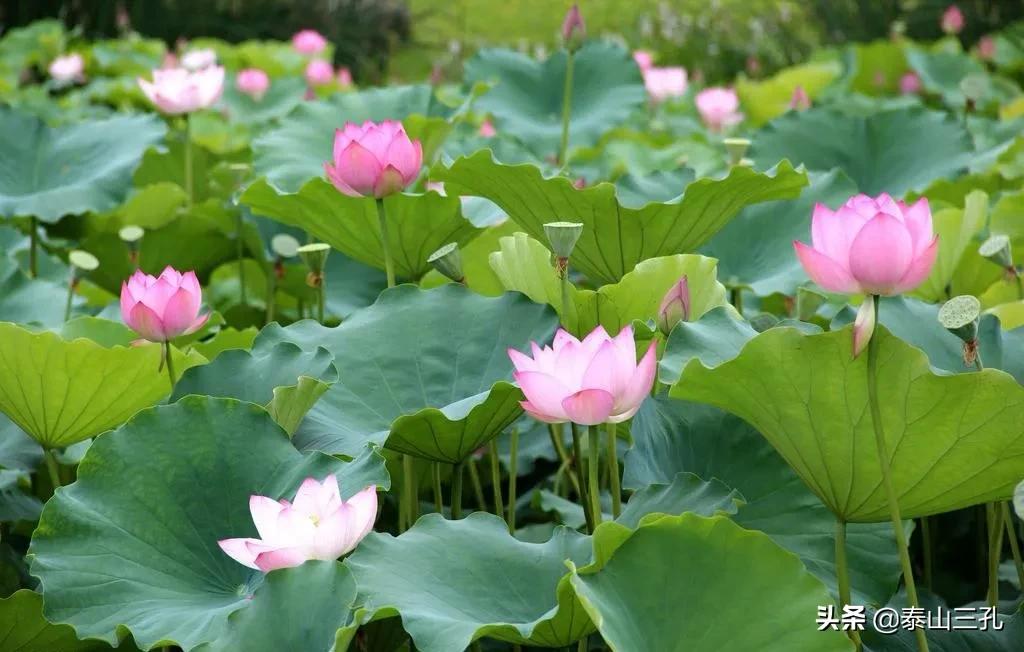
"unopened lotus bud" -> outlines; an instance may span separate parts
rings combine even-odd
[[[564,222],[551,222],[543,225],[552,251],[561,271],[571,255],[577,242],[583,231],[584,225],[580,223]]]
[[[740,138],[725,138],[723,143],[729,155],[729,161],[731,166],[735,166],[742,165],[745,160],[745,156],[751,144],[750,139]]]
[[[465,280],[459,248],[457,243],[450,243],[440,248],[428,257],[427,261],[434,269],[454,282],[461,283]]]
[[[314,288],[319,287],[323,281],[323,274],[326,261],[330,250],[330,246],[324,243],[312,243],[299,247],[296,251],[309,270],[307,277],[307,285]]]
[[[978,250],[980,255],[1005,269],[1014,269],[1012,255],[1011,242],[1008,236],[1001,234],[996,234],[991,236],[982,243]]]
[[[657,319],[659,330],[667,337],[671,331],[678,323],[689,320],[691,299],[688,284],[688,277],[685,275],[672,285],[664,296],[660,305]]]
[[[867,346],[873,334],[875,328],[877,317],[877,313],[875,307],[875,298],[871,296],[867,296],[861,304],[854,322],[853,335],[853,357],[855,358],[860,355]]]
[[[562,24],[561,33],[565,48],[571,52],[575,52],[581,48],[586,36],[585,24],[578,6],[575,2],[567,13]]]

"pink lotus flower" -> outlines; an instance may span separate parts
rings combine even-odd
[[[182,66],[191,71],[198,71],[216,65],[217,61],[217,55],[215,51],[207,48],[208,49],[201,49],[191,50],[185,53],[181,60]]]
[[[801,111],[809,109],[811,105],[811,99],[803,87],[799,85],[794,88],[794,91],[789,106],[790,110]]]
[[[922,86],[921,81],[917,74],[911,71],[901,76],[899,83],[900,92],[905,95],[917,94],[921,92]]]
[[[183,274],[168,266],[157,278],[138,270],[121,286],[120,304],[123,321],[144,339],[154,342],[165,342],[181,335],[193,333],[203,326],[210,315],[199,315],[203,293],[193,270]]]
[[[598,326],[582,342],[562,329],[557,332],[552,346],[540,347],[532,342],[532,358],[510,348],[508,353],[516,369],[514,377],[527,398],[520,404],[526,412],[538,420],[549,423],[573,422],[582,425],[594,425],[607,422],[617,423],[632,418],[652,388],[656,369],[655,343],[651,343],[641,361],[637,363],[633,329],[628,325],[613,339],[602,326]]]
[[[153,82],[142,78],[137,80],[142,90],[149,100],[162,112],[173,115],[183,114],[210,107],[220,98],[223,89],[224,69],[218,65],[194,72],[182,68],[160,69],[153,71]]]
[[[243,565],[266,572],[278,569],[297,566],[308,560],[333,560],[351,551],[372,529],[377,513],[377,498],[375,486],[369,486],[346,501],[341,499],[336,475],[329,475],[321,483],[308,477],[299,488],[292,502],[252,494],[249,504],[251,514],[260,538],[237,538],[221,540],[217,543],[225,553]]]
[[[339,86],[344,89],[353,86],[353,78],[350,70],[347,66],[343,66],[338,69],[337,78]]]
[[[410,140],[400,122],[387,120],[378,124],[367,120],[360,126],[347,122],[343,129],[336,130],[333,151],[333,162],[325,162],[324,167],[327,177],[338,190],[350,196],[369,196],[380,198],[403,190],[417,178],[422,164],[422,146],[419,140]]]
[[[334,69],[330,62],[319,59],[313,59],[308,64],[305,70],[305,76],[307,83],[313,86],[321,86],[329,84],[334,80]]]
[[[990,61],[994,59],[996,55],[996,41],[992,36],[988,35],[981,37],[977,45],[978,55],[982,60]]]
[[[935,261],[938,248],[938,237],[933,233],[932,218],[927,199],[922,198],[910,206],[883,193],[876,198],[861,194],[851,198],[835,212],[820,204],[816,204],[812,218],[812,247],[794,240],[794,246],[801,263],[812,280],[827,291],[848,294],[894,295],[914,289],[927,278]]]
[[[687,87],[687,77],[686,70],[681,67],[650,67],[642,71],[646,90],[654,102],[660,102],[671,97],[678,97],[685,94]]]
[[[48,69],[50,76],[56,81],[62,83],[69,83],[82,80],[84,69],[84,60],[80,54],[75,53],[70,55],[60,56],[52,61]]]
[[[496,136],[497,132],[491,120],[487,119],[482,122],[479,128],[479,135],[484,138],[492,138]]]
[[[269,76],[263,70],[255,68],[248,68],[240,71],[236,78],[236,85],[239,91],[248,95],[257,100],[261,99],[269,88],[270,82]]]
[[[641,71],[645,71],[653,67],[653,57],[650,52],[641,50],[633,51],[633,57]]]
[[[949,6],[942,15],[940,24],[943,32],[953,35],[961,32],[965,24],[965,18],[958,6],[954,4]]]
[[[720,131],[724,128],[735,124],[741,121],[744,116],[738,111],[739,105],[739,98],[733,89],[721,87],[710,87],[697,94],[695,101],[697,109],[708,128],[714,131]]]
[[[307,29],[300,31],[293,35],[292,40],[293,48],[301,54],[312,55],[322,52],[327,46],[327,39],[315,30]]]
[[[586,34],[585,24],[577,3],[574,3],[565,15],[561,29],[561,33],[564,44],[570,49],[574,50],[578,48]]]
[[[684,274],[667,292],[660,303],[657,319],[659,328],[666,337],[679,322],[689,320],[691,297],[688,285],[688,277]]]

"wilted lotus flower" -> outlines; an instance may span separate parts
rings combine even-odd
[[[799,260],[812,280],[827,291],[846,294],[893,295],[913,290],[927,278],[934,264],[938,248],[938,236],[933,232],[932,217],[927,199],[922,198],[910,206],[883,193],[876,198],[861,194],[850,198],[844,205],[834,212],[821,204],[816,204],[812,218],[812,247],[794,240],[794,246]],[[866,300],[854,332],[854,354],[858,354],[867,342],[874,324],[874,315],[869,313],[874,302]]]
[[[803,87],[804,86],[797,85],[794,90],[789,106],[790,110],[801,111],[809,109],[811,105],[811,99]]]
[[[184,54],[181,60],[182,66],[188,70],[193,71],[198,71],[216,65],[217,61],[217,56],[215,51],[211,49],[198,49],[196,50],[191,50]]]
[[[978,55],[982,60],[990,61],[994,59],[996,55],[996,41],[992,36],[986,35],[981,38],[977,45]]]
[[[84,69],[84,61],[80,54],[75,53],[70,55],[60,56],[52,61],[48,69],[50,76],[56,81],[65,84],[82,80]]]
[[[168,266],[157,278],[138,270],[122,285],[120,299],[122,318],[124,322],[144,339],[154,342],[166,342],[178,336],[195,332],[205,323],[209,315],[199,315],[202,299],[201,287],[193,270],[183,274]]]
[[[347,122],[343,129],[336,129],[332,161],[324,164],[326,176],[339,191],[351,196],[369,196],[380,198],[403,190],[417,178],[422,164],[422,146],[419,140],[410,140],[400,122],[387,120],[378,124],[367,120],[360,126]]]
[[[310,55],[318,54],[326,48],[327,44],[326,38],[316,31],[309,29],[299,31],[293,35],[292,40],[293,48],[301,54]]]
[[[562,329],[557,332],[552,346],[540,347],[532,342],[532,358],[510,348],[508,353],[516,369],[514,377],[528,400],[520,404],[530,416],[547,423],[573,422],[582,425],[594,425],[607,422],[617,423],[632,418],[652,388],[656,369],[656,353],[653,341],[638,365],[632,328],[628,325],[613,339],[602,327],[598,326],[582,342]]]
[[[160,69],[153,71],[153,82],[139,77],[138,82],[145,95],[162,112],[173,115],[183,114],[210,107],[220,98],[223,89],[224,69],[218,65],[194,72],[182,68]]]
[[[920,92],[922,87],[920,79],[916,73],[912,72],[908,72],[901,76],[899,83],[900,92],[905,95],[916,94]]]
[[[491,138],[496,136],[497,132],[491,120],[487,119],[480,124],[479,130],[479,135],[484,138]]]
[[[653,57],[650,52],[641,50],[633,51],[633,57],[641,71],[645,71],[653,67]]]
[[[330,84],[334,79],[334,69],[330,62],[319,59],[313,59],[308,64],[305,70],[305,77],[308,83],[312,86],[320,86]]]
[[[237,76],[236,83],[238,90],[252,97],[257,100],[260,100],[269,88],[270,82],[269,76],[263,70],[255,68],[248,68],[240,71]]]
[[[260,538],[239,538],[220,540],[218,544],[224,552],[243,565],[266,572],[277,569],[297,566],[308,560],[333,560],[351,551],[372,529],[377,513],[377,496],[375,486],[369,486],[346,501],[341,499],[336,476],[330,475],[321,483],[312,478],[307,478],[300,487],[292,503],[285,500],[278,501],[264,496],[252,495],[249,504],[252,517]]]
[[[343,66],[338,69],[337,76],[337,80],[340,87],[344,89],[353,86],[353,78],[350,70],[347,66]]]
[[[646,90],[653,101],[659,102],[671,97],[677,97],[685,94],[687,86],[687,74],[685,69],[681,67],[650,67],[642,71]]]
[[[667,337],[671,331],[679,322],[689,320],[691,298],[688,283],[688,278],[685,274],[671,287],[663,298],[659,308],[657,321],[659,329]]]
[[[956,4],[949,6],[943,13],[940,24],[943,32],[953,35],[961,32],[964,27],[965,23],[964,15]]]
[[[739,98],[733,89],[720,87],[710,87],[697,94],[695,101],[698,111],[706,125],[713,131],[720,131],[725,127],[733,125],[741,121],[744,116],[738,111],[739,105]]]

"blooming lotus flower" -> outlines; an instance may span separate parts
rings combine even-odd
[[[653,67],[653,57],[650,52],[641,50],[633,51],[633,57],[641,71],[645,71]]]
[[[270,82],[269,76],[263,70],[255,68],[248,68],[240,71],[237,76],[236,83],[238,90],[252,97],[257,100],[260,100],[269,88]]]
[[[642,359],[637,363],[634,336],[631,326],[627,326],[614,339],[599,326],[581,341],[561,329],[557,332],[553,344],[542,348],[532,342],[532,358],[511,348],[507,351],[515,368],[514,377],[527,399],[520,404],[526,412],[538,420],[549,423],[573,422],[582,425],[594,425],[607,422],[617,423],[632,418],[652,388],[656,369],[655,343],[651,343]]]
[[[310,559],[333,560],[351,551],[372,529],[377,513],[377,498],[375,486],[369,486],[346,501],[341,499],[336,475],[330,475],[321,482],[308,477],[299,488],[292,502],[256,495],[251,495],[249,505],[251,514],[260,538],[238,538],[219,540],[218,544],[225,553],[243,565],[266,572],[277,569],[297,566]]]
[[[312,55],[322,52],[327,46],[327,39],[315,30],[307,29],[300,31],[293,35],[292,40],[293,48],[301,54]]]
[[[743,116],[739,111],[739,98],[733,89],[720,87],[710,87],[697,94],[695,101],[697,109],[706,125],[713,131],[720,131],[725,127],[733,125],[741,121]]]
[[[687,86],[687,74],[685,69],[681,67],[650,67],[642,71],[645,87],[652,100],[659,102],[671,97],[677,97],[685,94]]]
[[[308,83],[312,86],[320,86],[330,84],[334,79],[334,69],[330,62],[319,59],[313,59],[308,64],[305,70],[305,77]]]
[[[388,120],[378,124],[367,120],[360,126],[347,122],[343,129],[336,129],[332,161],[324,164],[326,176],[339,191],[351,196],[370,196],[378,198],[401,191],[414,181],[419,174],[422,163],[422,146],[419,140],[410,140],[400,122]]]
[[[181,58],[181,65],[188,70],[193,71],[201,70],[216,65],[217,61],[217,55],[215,51],[211,49],[198,49],[189,51]]]
[[[940,24],[943,32],[951,35],[960,33],[964,27],[965,23],[964,15],[956,4],[949,6],[943,13]]]
[[[199,71],[191,72],[183,68],[160,69],[152,71],[153,80],[137,79],[140,87],[149,100],[162,112],[173,115],[183,114],[210,107],[220,98],[223,89],[224,69],[218,66],[212,66]]]
[[[83,79],[84,61],[80,54],[75,53],[70,55],[60,56],[52,61],[48,69],[50,76],[56,81],[62,83],[70,83]]]
[[[124,322],[144,339],[154,342],[166,342],[178,336],[195,332],[205,323],[209,315],[199,315],[202,297],[201,287],[193,270],[183,274],[169,266],[157,278],[138,270],[122,285],[120,299],[122,318]]]
[[[794,88],[794,91],[789,106],[790,110],[801,111],[809,109],[811,105],[811,99],[803,87],[799,85]]]
[[[659,308],[657,321],[659,329],[667,337],[671,331],[678,322],[689,320],[691,299],[687,276],[683,275],[667,292],[663,298]]]
[[[343,66],[338,69],[337,78],[338,83],[341,88],[350,88],[353,84],[353,78],[350,70],[347,66]]]
[[[900,93],[907,95],[916,94],[920,92],[922,88],[921,80],[915,72],[908,72],[901,76],[899,83]]]

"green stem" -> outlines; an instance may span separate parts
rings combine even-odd
[[[325,274],[321,272],[319,283],[317,290],[317,308],[318,320],[320,324],[325,324],[325,296],[326,292],[325,287],[326,281]]]
[[[598,427],[593,425],[588,427],[588,496],[590,501],[591,511],[595,528],[601,523],[602,517],[600,504],[599,481],[599,454],[600,438]]]
[[[616,424],[612,423],[606,424],[607,432],[607,449],[609,481],[610,491],[612,495],[612,503],[613,517],[617,519],[621,512],[621,487],[619,473],[619,467],[617,457],[617,431]]]
[[[475,460],[471,455],[466,464],[468,468],[471,483],[474,491],[475,497],[479,511],[487,512],[487,505],[483,490],[482,484]]]
[[[405,494],[405,498],[407,506],[406,512],[408,517],[407,524],[411,528],[418,518],[418,495],[413,456],[407,454],[403,454],[403,470]]]
[[[921,534],[923,551],[924,579],[926,587],[931,591],[933,587],[933,555],[931,529],[931,518],[926,516],[920,518]]]
[[[1016,530],[1011,514],[1008,501],[1002,501],[1002,513],[1010,546],[1018,577],[1020,587],[1024,592],[1024,561],[1022,557]]]
[[[507,521],[510,533],[515,533],[516,513],[517,477],[517,460],[519,433],[517,428],[513,428],[510,437],[510,461],[508,485]]]
[[[988,560],[987,575],[988,581],[987,602],[990,607],[997,607],[999,599],[999,585],[998,570],[1001,557],[1003,529],[1003,519],[1002,514],[996,503],[987,503],[986,508],[986,519],[988,535]]]
[[[432,462],[433,488],[435,507],[437,513],[443,514],[443,497],[441,485],[441,468],[439,462]]]
[[[1018,294],[1018,300],[1024,300],[1024,276],[1014,267],[1014,275],[1016,283]]]
[[[588,641],[589,635],[585,635],[577,642],[577,652],[588,652]]]
[[[29,220],[30,230],[29,273],[32,278],[36,278],[38,274],[38,222],[36,217],[32,216]]]
[[[243,306],[247,304],[247,295],[244,260],[244,252],[243,231],[244,225],[242,213],[239,211],[236,218],[236,251],[237,255],[240,290],[240,301]]]
[[[177,380],[173,367],[173,361],[172,348],[170,342],[164,342],[163,344],[164,362],[167,370],[168,378],[169,378],[172,392]]]
[[[64,321],[67,322],[71,317],[73,299],[77,278],[75,270],[72,268],[71,276],[69,280],[64,315]]]
[[[877,386],[878,346],[879,339],[877,335],[870,338],[868,346],[867,373],[867,381],[868,395],[880,470],[889,505],[891,519],[901,564],[909,605],[914,608],[920,608],[912,567],[897,496],[891,473],[891,460],[884,432]],[[919,652],[928,652],[928,645],[923,628],[914,628]],[[879,297],[873,294],[871,298],[875,303],[875,313],[878,320],[879,306]]]
[[[562,123],[561,140],[559,152],[558,164],[564,167],[567,163],[567,156],[569,141],[569,131],[570,123],[574,65],[574,52],[568,51],[567,56],[565,81],[563,94],[562,113]]]
[[[566,470],[566,474],[577,496],[581,496],[578,476],[572,467],[566,451],[562,442],[561,433],[562,424],[549,424],[548,429],[552,444],[555,451],[561,464]]]
[[[63,485],[60,479],[59,466],[52,448],[44,448],[44,459],[48,474],[54,491],[59,487]]]
[[[570,285],[568,269],[568,259],[563,262],[560,261],[558,265],[560,279],[561,299],[561,318],[562,324],[568,328],[571,321],[571,313],[574,308],[570,298]]]
[[[453,520],[461,519],[462,511],[463,464],[463,462],[460,462],[453,465],[453,471],[451,481],[451,514]]]
[[[840,602],[840,609],[852,603],[852,596],[848,565],[846,542],[847,525],[845,521],[837,517],[836,521],[835,542],[835,556],[837,580]],[[849,632],[858,651],[862,649],[862,643],[858,632],[854,628]]]
[[[573,444],[573,458],[579,480],[579,490],[578,494],[580,502],[583,506],[588,530],[588,532],[592,532],[596,524],[592,515],[588,495],[588,490],[584,489],[583,480],[583,469],[584,462],[582,452],[582,437],[579,426],[575,423],[571,423],[571,428]]]
[[[742,315],[743,311],[742,293],[742,289],[738,287],[734,287],[730,289],[730,302],[737,311]]]
[[[384,202],[382,198],[377,198],[376,204],[381,234],[381,243],[383,252],[388,288],[395,287],[395,277],[393,261],[391,254]]]
[[[274,319],[275,313],[276,291],[277,277],[275,264],[271,262],[271,266],[267,276],[266,316],[266,323],[271,323]]]
[[[191,123],[190,116],[186,114],[185,119],[184,148],[184,177],[188,206],[191,207],[194,201],[193,178],[193,155],[191,137]]]
[[[501,473],[496,440],[492,439],[488,444],[489,450],[491,469],[492,488],[494,500],[494,511],[495,515],[504,518],[504,508],[501,485]]]

